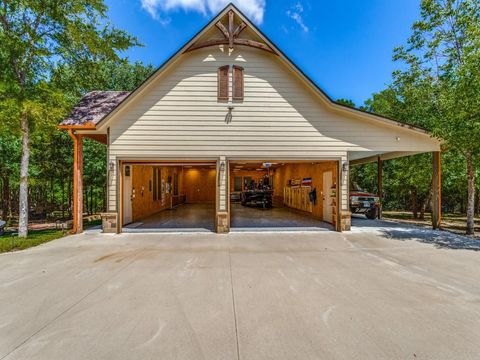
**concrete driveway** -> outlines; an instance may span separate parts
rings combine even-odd
[[[356,218],[356,228],[348,233],[233,234],[229,235],[203,234],[169,235],[128,234],[118,235],[87,234],[69,237],[21,252],[0,255],[0,359],[303,359],[478,359],[480,352],[480,252],[472,251],[477,243],[461,237],[448,240],[448,234],[381,222],[366,222]]]

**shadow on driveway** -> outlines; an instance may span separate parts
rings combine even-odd
[[[362,233],[373,232],[390,239],[403,241],[408,240],[415,240],[423,243],[432,244],[439,248],[460,249],[480,251],[480,240],[475,239],[446,231],[434,230],[413,225],[398,223],[392,221],[378,220],[370,220],[356,216],[352,218],[353,233]]]

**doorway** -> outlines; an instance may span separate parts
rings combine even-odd
[[[124,165],[123,168],[123,224],[127,225],[132,222],[132,203],[134,195],[132,191],[132,165]]]
[[[289,162],[277,161],[230,161],[230,197],[231,231],[318,231],[333,230],[332,213],[332,203],[328,197],[324,201],[322,196],[324,186],[330,188],[335,182],[335,178],[337,162],[329,161],[308,162],[304,161]]]
[[[199,162],[195,161],[189,162],[160,161],[144,162],[139,161],[123,165],[122,193],[123,215],[123,232],[210,232],[215,230],[216,171],[216,162]]]

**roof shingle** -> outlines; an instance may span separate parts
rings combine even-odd
[[[62,121],[60,125],[84,125],[87,123],[91,123],[96,124],[106,116],[124,100],[131,92],[126,91],[93,91],[86,94],[72,110],[71,114],[67,118]]]

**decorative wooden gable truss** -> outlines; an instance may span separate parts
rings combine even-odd
[[[229,49],[233,49],[235,45],[239,45],[251,47],[263,50],[275,54],[276,53],[271,47],[264,43],[251,39],[243,38],[239,37],[248,26],[243,20],[236,21],[236,16],[233,10],[229,10],[227,18],[228,20],[228,24],[224,25],[221,19],[215,23],[216,28],[218,29],[223,37],[210,39],[199,41],[191,45],[185,52],[189,52],[194,50],[211,46],[222,45],[228,45]]]

